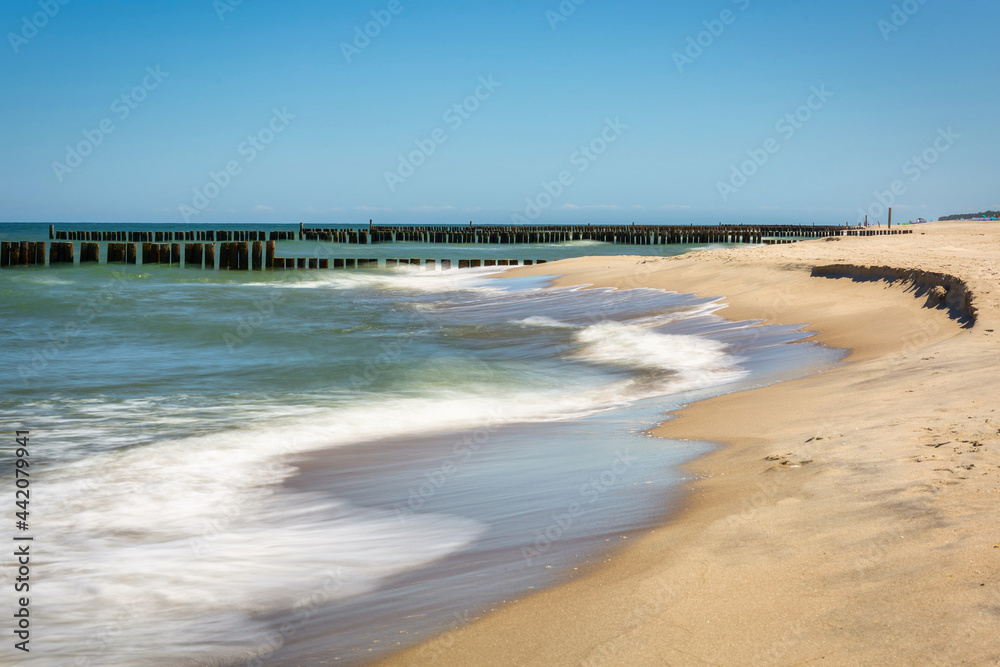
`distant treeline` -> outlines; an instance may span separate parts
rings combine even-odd
[[[980,213],[961,214],[951,215],[939,218],[939,220],[945,221],[950,220],[965,220],[981,218],[1000,218],[1000,211],[988,211]]]

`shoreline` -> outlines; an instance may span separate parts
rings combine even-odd
[[[701,251],[673,258],[593,257],[507,271],[508,276],[560,273],[555,285],[650,287],[724,298],[723,318],[804,325],[823,345],[850,350],[843,366],[799,379],[709,399],[685,407],[653,431],[658,436],[722,443],[684,468],[700,477],[671,518],[581,577],[517,600],[480,619],[376,663],[388,665],[433,664],[782,664],[828,659],[838,664],[1000,661],[993,639],[1000,630],[1000,579],[994,569],[1000,537],[991,520],[1000,494],[1000,400],[994,397],[1000,305],[995,290],[1000,262],[1000,229],[989,223],[930,223],[914,235],[863,237],[775,246]],[[962,288],[917,282],[870,280],[906,274],[845,269],[843,265],[918,270],[962,280]],[[813,276],[815,267],[836,265],[844,277]]]

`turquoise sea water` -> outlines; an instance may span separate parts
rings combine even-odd
[[[460,624],[501,602],[560,581],[660,520],[675,502],[685,477],[675,467],[704,451],[707,445],[651,439],[642,432],[684,402],[816,371],[836,362],[838,354],[805,341],[793,327],[762,327],[720,319],[714,301],[654,290],[545,289],[545,279],[495,280],[493,269],[227,272],[162,267],[86,265],[0,270],[0,414],[8,430],[30,429],[32,440],[31,534],[35,537],[32,661],[41,664],[357,664]],[[360,246],[323,245],[331,257],[480,257],[550,259],[589,254],[658,254],[691,249],[575,243],[524,247]],[[46,239],[47,225],[0,228],[8,240]],[[279,255],[311,256],[317,243],[279,243]],[[4,448],[0,486],[12,489],[8,449]],[[4,556],[2,586],[9,586],[11,557]]]

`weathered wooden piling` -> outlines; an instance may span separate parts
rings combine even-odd
[[[45,254],[46,244],[43,240],[42,242],[35,242],[33,264],[45,266]]]
[[[18,254],[19,260],[18,264],[22,266],[26,266],[33,262],[34,256],[33,242],[23,241],[19,243],[19,252]]]
[[[202,268],[202,265],[204,253],[204,243],[185,243],[185,252],[184,263],[185,267],[189,267]]]
[[[14,242],[10,244],[9,255],[9,266],[20,266],[20,242]]]
[[[0,241],[0,268],[10,266],[10,247],[11,245],[9,241]]]
[[[266,244],[266,250],[265,267],[269,270],[274,268],[274,263],[276,247],[276,243],[275,240],[268,240]],[[277,233],[272,232],[272,235]]]
[[[109,243],[107,246],[107,264],[124,264],[126,261],[126,243],[117,243]]]
[[[440,263],[442,270],[450,270],[451,268],[452,263],[450,259],[441,259]]]
[[[327,258],[320,258],[319,261],[319,269],[329,269],[329,259]]]
[[[260,241],[254,241],[252,244],[252,270],[259,271],[263,269],[263,243]]]
[[[49,224],[49,239],[52,240],[55,238],[55,234],[54,225]]]
[[[295,258],[296,264],[296,268],[299,269],[303,269],[303,271],[306,267],[306,258]]]
[[[99,258],[100,244],[95,242],[83,242],[81,245],[81,251],[80,264],[84,263],[99,262]]]
[[[216,267],[216,247],[214,242],[211,242],[204,245],[204,265],[206,270],[214,270]]]
[[[219,263],[218,270],[230,270],[230,261],[229,242],[222,242],[219,246]]]
[[[356,259],[354,258],[346,258],[345,261],[345,268],[352,269],[356,268]]]
[[[236,242],[237,264],[237,270],[245,271],[250,269],[249,252],[249,242],[245,241]]]
[[[424,261],[424,265],[427,270],[434,270],[435,268],[435,259],[425,259]]]
[[[181,245],[178,243],[170,243],[170,264],[173,265],[175,264],[179,266],[181,263]]]
[[[73,264],[74,260],[74,246],[72,242],[51,242],[49,250],[49,265],[65,263]],[[83,253],[83,249],[81,247],[81,257]]]

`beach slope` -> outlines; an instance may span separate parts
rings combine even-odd
[[[479,619],[385,660],[384,665],[612,665],[947,664],[993,664],[1000,661],[1000,522],[1000,316],[1000,226],[988,223],[934,223],[915,227],[912,235],[866,237],[762,247],[710,250],[672,258],[585,258],[513,270],[506,275],[559,274],[558,284],[657,288],[725,299],[724,318],[804,325],[822,344],[851,350],[844,365],[806,378],[719,397],[689,406],[655,430],[662,437],[719,442],[720,448],[687,466],[695,476],[683,509],[588,573],[502,607]]]

